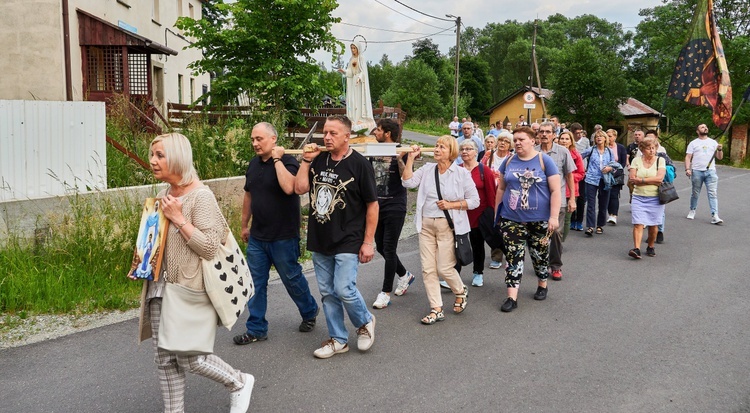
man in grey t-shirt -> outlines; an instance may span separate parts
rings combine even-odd
[[[558,222],[564,222],[565,216],[568,210],[572,212],[576,209],[575,197],[571,197],[566,204],[566,185],[574,194],[575,184],[572,173],[577,169],[568,149],[553,142],[555,125],[551,122],[545,122],[540,125],[539,132],[540,145],[536,146],[535,149],[544,153],[551,157],[558,168],[561,178],[561,201]],[[562,279],[562,255],[563,251],[562,242],[562,224],[550,238],[549,261],[552,275],[552,279],[558,281]]]

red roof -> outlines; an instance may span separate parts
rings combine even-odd
[[[641,102],[634,98],[627,98],[629,99],[618,107],[623,116],[627,117],[646,116],[653,116],[658,117],[660,113],[647,105]]]

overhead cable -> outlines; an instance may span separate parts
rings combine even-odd
[[[377,3],[401,15],[417,22],[434,28],[443,29],[442,27],[437,26],[426,23],[416,19],[401,12],[392,8],[392,7],[386,5],[380,1],[378,0],[373,0]],[[453,30],[453,27],[449,28]]]
[[[398,0],[393,0],[397,3],[414,11],[423,15],[439,20],[451,22],[454,22],[454,20],[433,16],[429,14],[423,12],[405,4],[402,2]]]

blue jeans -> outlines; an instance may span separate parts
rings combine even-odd
[[[610,195],[610,191],[604,189],[604,180],[600,179],[599,185],[593,185],[589,183],[586,183],[586,195],[587,199],[586,220],[586,226],[590,228],[597,227],[603,227],[606,223],[607,215],[607,211]],[[597,200],[598,202],[598,213],[597,210]]]
[[[300,254],[298,237],[290,239],[269,242],[257,240],[251,236],[248,241],[246,252],[247,258],[255,289],[255,294],[248,302],[249,317],[246,323],[247,332],[255,336],[266,336],[268,331],[268,322],[265,317],[267,308],[267,290],[270,267],[274,265],[289,295],[297,307],[303,320],[311,319],[317,316],[319,308],[314,298],[311,294],[307,280],[302,273],[302,269],[298,261]]]
[[[697,209],[698,200],[703,184],[705,183],[707,191],[707,195],[710,209],[712,216],[718,214],[718,200],[717,196],[718,182],[718,177],[715,170],[701,171],[693,169],[691,174],[692,188],[692,192],[690,202],[690,209],[693,210]]]
[[[341,343],[348,343],[348,332],[346,328],[344,317],[344,309],[348,313],[351,323],[358,328],[373,320],[373,315],[368,311],[366,303],[357,288],[356,283],[359,262],[357,254],[345,253],[333,255],[329,255],[313,252],[312,257],[324,312],[330,337]]]

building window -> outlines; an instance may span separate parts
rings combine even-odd
[[[132,95],[141,95],[146,96],[149,94],[148,79],[148,55],[143,53],[133,53],[129,51],[128,55],[129,87],[129,93]]]
[[[152,19],[153,21],[158,23],[160,20],[160,0],[152,0]]]
[[[189,89],[190,97],[190,102],[191,104],[196,101],[195,100],[194,91],[195,93],[195,80],[194,78],[190,78],[190,91]]]
[[[122,47],[116,46],[107,46],[101,47],[89,46],[86,48],[87,58],[88,90],[98,92],[123,92]]]
[[[194,8],[193,4],[188,3],[189,11],[189,17],[193,19],[195,18],[194,9]]]
[[[178,103],[182,104],[183,102],[183,75],[179,74],[178,75]]]
[[[178,17],[182,17],[183,15],[183,4],[182,0],[177,0],[177,9]]]

